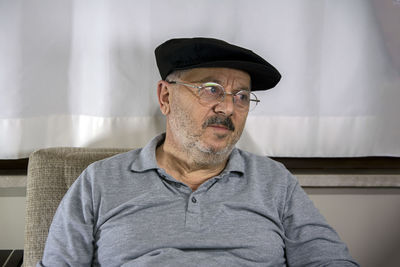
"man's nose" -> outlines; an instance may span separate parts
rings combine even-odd
[[[222,101],[217,104],[214,108],[214,111],[217,113],[222,113],[228,116],[232,115],[234,108],[234,98],[232,94],[227,93]]]

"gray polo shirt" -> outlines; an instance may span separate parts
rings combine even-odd
[[[162,169],[158,167],[155,156],[155,148],[165,139],[163,134],[152,140],[146,147],[115,156],[92,164],[81,175],[71,187],[63,199],[57,211],[50,229],[43,258],[38,266],[232,266],[357,266],[336,233],[326,222],[301,188],[297,180],[280,164],[266,157],[257,156],[234,148],[224,172],[206,181],[194,193],[189,187],[170,176]]]

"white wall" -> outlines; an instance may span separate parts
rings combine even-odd
[[[0,196],[0,249],[23,249],[24,239],[25,213],[25,197],[18,196],[10,197],[4,197]]]
[[[328,221],[337,231],[341,237],[347,244],[353,257],[364,267],[374,267],[378,266],[393,267],[400,267],[400,189],[306,189],[306,191]]]

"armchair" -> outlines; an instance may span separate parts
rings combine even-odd
[[[39,150],[31,154],[29,158],[27,183],[26,210],[26,219],[24,249],[24,267],[35,266],[42,256],[50,225],[56,210],[60,202],[67,190],[85,168],[93,162],[99,160],[121,153],[128,151],[128,149],[122,149],[76,148],[51,148]]]

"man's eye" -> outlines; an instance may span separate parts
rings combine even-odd
[[[239,99],[238,100],[245,102],[246,102],[250,99],[249,98],[248,94],[242,93],[240,93],[235,96]]]
[[[209,94],[215,95],[219,95],[221,91],[220,88],[219,88],[216,86],[209,86],[205,87],[206,92]]]

